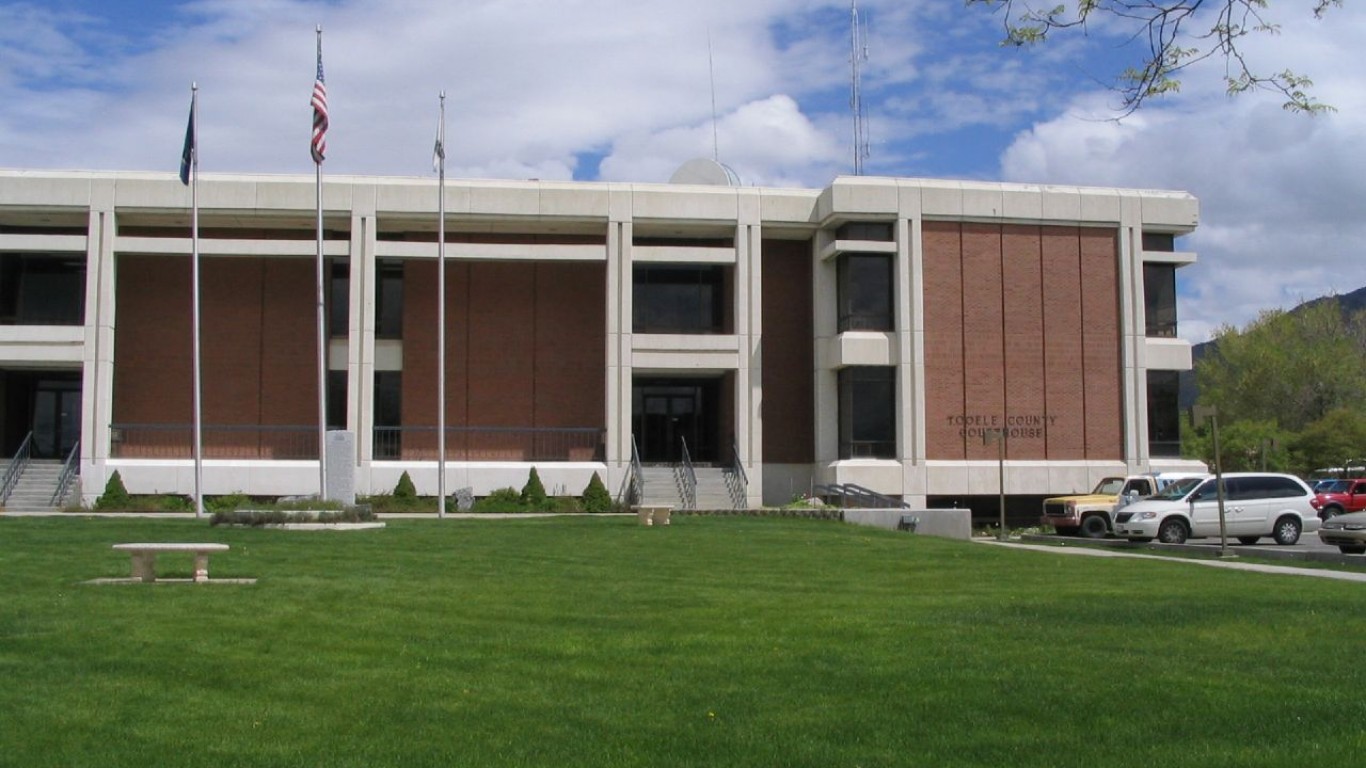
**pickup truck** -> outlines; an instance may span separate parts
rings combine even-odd
[[[1102,538],[1113,531],[1113,512],[1121,500],[1150,496],[1178,479],[1206,476],[1180,473],[1162,473],[1104,477],[1089,494],[1048,498],[1043,501],[1043,515],[1040,519],[1041,524],[1053,527],[1058,534],[1066,536],[1080,535],[1087,538]]]
[[[1366,510],[1366,479],[1342,479],[1332,481],[1318,488],[1312,503],[1322,520],[1341,514]]]

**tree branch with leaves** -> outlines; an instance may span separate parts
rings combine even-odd
[[[1280,26],[1265,19],[1271,0],[1075,0],[1070,7],[1064,3],[1037,11],[1028,0],[964,0],[968,6],[985,6],[1000,14],[1005,32],[1002,46],[1031,46],[1046,42],[1051,34],[1074,31],[1086,34],[1092,22],[1107,18],[1117,22],[1133,43],[1146,47],[1140,64],[1117,74],[1113,88],[1122,96],[1121,117],[1134,113],[1149,99],[1179,91],[1186,70],[1210,59],[1223,58],[1226,64],[1225,83],[1230,96],[1253,90],[1269,90],[1283,94],[1285,110],[1313,115],[1334,109],[1311,95],[1312,80],[1289,69],[1278,71],[1258,71],[1249,63],[1242,46],[1249,34],[1279,35]],[[1342,7],[1342,0],[1310,0],[1314,18],[1322,18],[1333,7]]]

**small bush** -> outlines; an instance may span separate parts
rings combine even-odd
[[[413,499],[417,497],[415,486],[408,472],[404,470],[393,492],[393,496],[400,499]]]
[[[581,498],[581,507],[583,511],[591,513],[599,513],[612,511],[613,501],[610,493],[596,471],[592,477],[584,491]]]
[[[95,508],[105,510],[123,510],[129,508],[131,499],[118,471],[116,469],[107,482],[104,492],[95,502]]]
[[[523,506],[532,511],[538,511],[543,510],[547,507],[548,497],[534,465],[530,471],[529,477],[520,494],[520,500]]]
[[[242,506],[248,506],[252,504],[251,498],[240,492],[216,496],[205,496],[204,501],[205,509],[212,513],[234,510]]]
[[[579,499],[572,496],[556,496],[549,499],[546,511],[558,513],[578,513],[584,511]]]
[[[435,512],[437,504],[434,497],[413,496],[409,497],[401,497],[395,494],[374,494],[376,495],[357,497],[357,504],[368,504],[377,513]]]
[[[527,511],[521,500],[521,495],[516,489],[509,487],[495,490],[488,496],[477,500],[472,508],[472,512],[491,513],[513,513]]]

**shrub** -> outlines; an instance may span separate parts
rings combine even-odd
[[[206,496],[204,500],[205,509],[213,513],[237,509],[237,507],[251,505],[252,499],[239,491],[235,493],[218,496]]]
[[[597,472],[594,472],[581,497],[581,506],[583,511],[591,513],[609,512],[612,508],[613,502],[611,495]]]
[[[530,471],[528,480],[522,489],[520,495],[521,504],[532,511],[539,511],[547,508],[548,500],[547,494],[534,465]]]
[[[408,472],[404,470],[393,492],[393,496],[400,499],[414,499],[417,495],[415,486]]]
[[[496,490],[489,495],[476,501],[471,511],[486,513],[512,513],[526,511],[521,500],[521,495],[516,489],[510,487]]]
[[[104,492],[95,502],[95,509],[127,509],[130,505],[131,499],[118,471],[116,469],[107,482]]]
[[[420,496],[402,497],[395,494],[377,494],[368,496],[357,497],[357,503],[369,505],[377,513],[436,512],[436,503],[434,497],[424,497]]]

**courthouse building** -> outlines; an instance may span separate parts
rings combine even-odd
[[[853,484],[918,505],[996,501],[1002,447],[1007,495],[1033,497],[1085,489],[1104,474],[1195,466],[1179,459],[1177,373],[1191,367],[1191,347],[1176,336],[1175,271],[1196,258],[1176,245],[1197,226],[1198,201],[1182,192],[842,176],[823,189],[772,189],[696,183],[448,181],[446,191],[446,487],[480,494],[523,483],[534,465],[550,491],[578,495],[596,471],[615,493],[629,484],[632,467],[680,463],[729,469],[736,505],[780,504],[824,484]],[[11,457],[25,442],[34,459],[73,460],[81,500],[90,504],[117,469],[131,493],[194,492],[190,191],[173,174],[0,171],[0,448]],[[204,493],[316,494],[319,482],[315,185],[313,176],[205,175],[198,182],[202,292]],[[327,426],[352,432],[355,492],[388,493],[406,470],[424,495],[437,492],[437,185],[434,179],[324,176]]]

